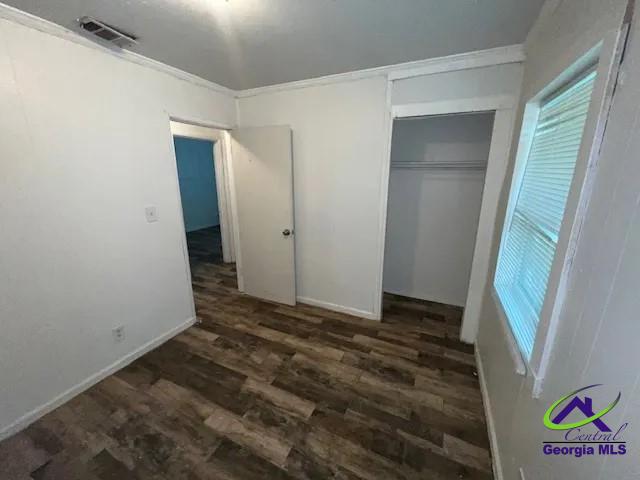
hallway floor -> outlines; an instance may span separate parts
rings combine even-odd
[[[0,445],[0,478],[13,480],[200,479],[238,480],[305,479],[491,479],[491,466],[488,439],[472,348],[457,341],[462,313],[459,308],[386,295],[384,322],[374,322],[304,305],[289,307],[249,298],[237,292],[235,266],[221,263],[214,230],[189,233],[194,292],[200,323],[80,395]]]

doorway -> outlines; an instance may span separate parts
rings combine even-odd
[[[214,162],[214,141],[187,137],[173,136],[184,224],[190,261],[192,270],[198,263],[206,263],[219,264],[223,263],[222,242],[220,223],[219,205]]]
[[[482,310],[482,301],[485,290],[490,284],[491,267],[490,262],[493,237],[501,190],[507,169],[513,130],[515,126],[517,98],[511,95],[484,96],[433,102],[394,105],[390,106],[388,125],[387,162],[383,172],[383,187],[381,191],[382,213],[380,223],[379,272],[377,278],[377,295],[374,314],[379,319],[389,317],[382,312],[385,308],[384,295],[384,274],[386,243],[387,219],[391,170],[391,154],[394,130],[401,119],[421,117],[454,116],[460,114],[475,114],[486,113],[493,114],[493,122],[490,139],[490,143],[482,194],[468,289],[459,336],[462,341],[468,343],[475,343]]]
[[[490,112],[403,118],[395,120],[393,128],[383,283],[384,292],[460,308],[464,307],[467,297],[485,176],[490,147],[494,115]]]
[[[235,263],[235,246],[233,231],[229,182],[229,172],[227,159],[228,135],[226,131],[212,128],[171,121],[170,126],[173,139],[179,190],[187,251],[192,270],[194,265],[201,262],[214,264]]]
[[[241,292],[259,298],[289,305],[296,303],[295,282],[293,184],[291,129],[287,126],[271,126],[238,128],[230,131],[171,121],[171,133],[173,137],[185,234],[183,249],[191,267],[192,279],[195,275],[194,268],[202,259],[209,265],[220,263],[220,250],[224,264],[234,264],[237,289]],[[182,157],[187,160],[184,166]]]

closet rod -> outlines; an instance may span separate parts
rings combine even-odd
[[[486,170],[486,162],[394,162],[390,165],[392,169],[417,169],[440,170]]]

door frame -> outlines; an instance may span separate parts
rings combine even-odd
[[[223,261],[227,263],[235,262],[237,249],[233,210],[233,206],[230,177],[230,165],[229,134],[226,129],[197,125],[178,120],[170,119],[170,128],[172,137],[181,137],[213,141],[213,156],[221,234]],[[180,196],[180,204],[182,213],[182,200]],[[186,228],[185,230],[185,247],[186,245]]]
[[[465,307],[461,332],[461,340],[467,343],[475,343],[479,325],[483,296],[488,280],[492,241],[494,234],[500,194],[506,174],[516,117],[518,95],[497,95],[421,103],[389,105],[387,148],[383,168],[382,193],[382,212],[380,226],[380,237],[379,266],[374,314],[377,319],[382,319],[383,299],[383,281],[389,187],[391,160],[391,151],[394,120],[413,117],[491,112],[495,114],[488,161],[485,176],[482,199],[467,297]]]

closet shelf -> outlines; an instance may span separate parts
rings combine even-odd
[[[486,162],[391,162],[391,169],[414,169],[437,170],[468,170],[481,171],[486,169]]]

